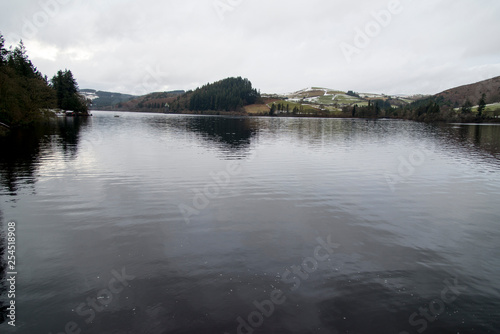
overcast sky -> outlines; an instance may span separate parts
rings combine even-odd
[[[71,69],[80,87],[134,94],[181,89],[187,90],[231,76],[247,77],[262,93],[286,93],[312,86],[354,91],[392,94],[401,93],[435,93],[460,85],[475,82],[500,75],[500,0],[352,0],[348,1],[330,0],[154,0],[32,0],[12,1],[2,0],[0,4],[0,30],[9,45],[15,45],[22,37],[32,61],[43,73],[51,77],[60,69]]]

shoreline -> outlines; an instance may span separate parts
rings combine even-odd
[[[285,114],[271,115],[262,113],[260,114],[254,114],[243,112],[231,111],[233,112],[219,111],[195,111],[175,113],[173,112],[163,112],[147,111],[143,110],[139,111],[125,110],[115,110],[93,109],[89,111],[115,112],[138,113],[163,114],[168,115],[215,116],[230,116],[259,117],[282,118],[307,118],[340,119],[354,119],[377,120],[399,120],[412,121],[426,123],[446,123],[469,124],[482,124],[489,123],[496,124],[500,123],[500,118],[487,118],[479,119],[476,117],[460,117],[447,119],[427,120],[421,120],[409,118],[384,116],[382,117],[353,117],[350,115],[330,115],[322,114],[318,115],[312,114]]]

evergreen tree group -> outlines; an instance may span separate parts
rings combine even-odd
[[[368,100],[368,106],[361,106],[355,105],[351,107],[347,107],[343,108],[344,114],[354,117],[373,118],[384,117],[393,110],[391,103],[387,100],[379,99],[374,100]]]
[[[78,86],[76,81],[73,76],[72,72],[70,70],[60,71],[51,79],[52,86],[56,92],[57,102],[57,108],[64,110],[69,110],[82,113],[87,112],[87,104],[84,98],[81,97],[78,93]]]
[[[290,112],[290,106],[289,104],[281,103],[275,104],[277,103],[272,103],[270,109],[270,113],[268,113],[272,116],[279,113],[284,113],[289,114]],[[298,112],[298,108],[295,106],[293,110],[293,113],[297,113]]]
[[[12,125],[22,125],[31,123],[41,118],[40,109],[54,107],[56,100],[55,92],[51,87],[46,77],[41,74],[28,58],[25,46],[21,41],[17,47],[12,50],[5,49],[5,40],[0,33],[0,122]]]
[[[229,78],[210,84],[204,86],[195,90],[191,95],[189,101],[189,109],[195,111],[239,111],[246,105],[255,104],[260,97],[260,94],[257,90],[253,89],[250,80],[238,77],[236,78]]]
[[[52,109],[57,107],[82,112],[87,110],[86,104],[78,93],[78,87],[70,71],[60,71],[50,82],[33,64],[29,58],[25,47],[22,41],[13,49],[7,50],[5,46],[5,39],[0,33],[0,122],[14,126],[26,125],[43,119],[44,115],[43,110]]]

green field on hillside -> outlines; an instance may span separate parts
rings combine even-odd
[[[317,100],[318,103],[323,104],[330,105],[328,104],[333,104],[336,102],[333,99],[335,95],[324,95],[326,96],[319,97]]]
[[[493,104],[487,105],[485,111],[488,112],[496,111],[500,111],[500,103],[497,103]],[[478,108],[478,106],[476,106],[471,109],[475,112],[477,112]]]
[[[347,95],[337,95],[334,101],[334,103],[345,104],[357,104],[365,102],[364,100],[359,99],[359,98]]]

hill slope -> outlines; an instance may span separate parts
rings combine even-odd
[[[313,87],[294,92],[285,96],[291,101],[314,104],[328,106],[336,106],[340,108],[347,106],[351,106],[356,105],[360,106],[364,105],[368,105],[369,101],[378,100],[389,100],[393,106],[402,106],[412,102],[423,96],[409,96],[391,95],[367,93],[356,93],[352,91],[347,91],[349,92],[325,88]]]
[[[185,93],[183,90],[175,90],[177,91],[161,92],[156,92],[152,93],[142,96],[136,97],[130,100],[119,104],[114,106],[112,110],[136,111],[147,112],[164,112],[168,110],[166,106],[171,104],[175,99]]]
[[[94,89],[83,89],[79,91],[81,94],[91,101],[91,109],[106,109],[111,108],[116,105],[130,100],[137,97],[133,95],[102,91],[92,90]]]
[[[443,104],[456,108],[461,107],[468,99],[475,106],[481,98],[482,94],[486,94],[486,103],[489,104],[500,102],[500,76],[494,78],[467,85],[454,88],[447,90],[436,95],[437,98],[443,98]]]
[[[278,104],[278,114],[288,110],[299,109],[295,114],[303,114],[323,116],[340,116],[345,108],[364,107],[378,103],[380,106],[403,107],[423,97],[422,95],[412,96],[365,93],[358,93],[351,91],[343,91],[327,88],[315,87],[311,87],[291,93],[283,95],[263,95],[269,108],[274,104]],[[261,112],[266,112],[263,108]]]

